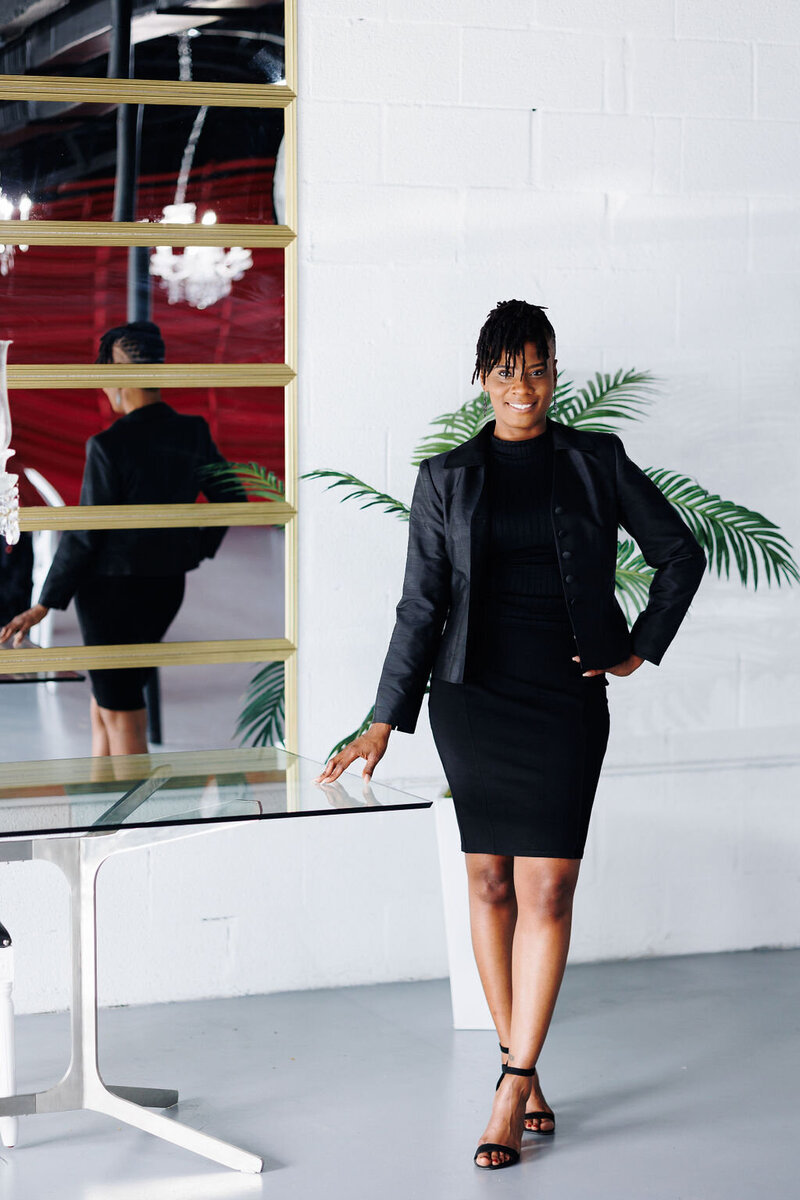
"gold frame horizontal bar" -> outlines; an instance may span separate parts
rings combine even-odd
[[[23,804],[35,789],[67,787],[83,784],[115,783],[121,780],[140,780],[162,766],[172,768],[172,780],[178,782],[182,777],[237,772],[266,776],[274,775],[274,781],[279,782],[286,778],[287,770],[277,769],[269,754],[273,747],[244,747],[216,750],[196,750],[104,757],[16,761],[3,764],[0,798],[4,800],[17,800],[14,789],[25,789],[25,794],[19,797]],[[287,754],[289,770],[295,765],[294,755]]]
[[[295,653],[296,647],[286,638],[253,638],[209,641],[144,643],[138,644],[13,649],[0,651],[0,674],[26,672],[143,667],[159,667],[244,662],[260,663],[272,661],[283,661]]]
[[[40,506],[20,508],[19,527],[24,531],[79,529],[84,530],[218,527],[245,526],[285,526],[296,514],[296,509],[284,501],[255,501],[251,502],[173,504],[167,505],[69,506],[60,507]]]
[[[0,100],[72,101],[82,103],[142,104],[262,108],[285,108],[296,98],[293,90],[285,84],[243,84],[184,81],[91,78],[8,74],[0,77]]]
[[[266,248],[283,249],[293,241],[297,235],[288,226],[238,223],[232,224],[169,224],[157,222],[104,222],[17,220],[0,221],[0,244],[11,245],[131,247],[164,245],[170,247],[203,246]]]
[[[249,387],[284,388],[295,378],[295,372],[286,364],[266,363],[222,364],[212,363],[163,364],[75,364],[9,365],[7,372],[9,389],[58,389],[116,387],[170,388],[187,387]]]

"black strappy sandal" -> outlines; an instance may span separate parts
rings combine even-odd
[[[543,1129],[540,1127],[537,1129],[530,1129],[523,1125],[524,1132],[539,1134],[543,1136],[548,1136],[554,1134],[555,1130],[555,1114],[551,1111],[531,1111],[524,1114],[524,1120],[537,1119],[544,1119],[552,1122],[553,1127],[549,1129]],[[534,1067],[534,1074],[537,1072]]]
[[[489,1143],[482,1143],[476,1150],[473,1163],[481,1169],[495,1170],[500,1169],[514,1165],[519,1162],[520,1153],[517,1149],[503,1144]],[[513,1075],[531,1077],[535,1074],[535,1069],[522,1069],[510,1067],[505,1063],[497,1088],[505,1075]],[[505,1161],[497,1163],[490,1163],[485,1165],[477,1163],[477,1158],[483,1154],[491,1155],[492,1151],[509,1155]]]
[[[539,1119],[545,1119],[553,1122],[553,1128],[549,1129],[529,1129],[523,1125],[524,1132],[540,1134],[543,1136],[548,1136],[554,1134],[555,1130],[555,1114],[551,1111],[531,1111],[524,1114],[524,1120]],[[502,1054],[509,1054],[508,1048],[499,1045]],[[502,1072],[496,1086],[496,1091],[502,1081],[503,1075]],[[532,1074],[536,1075],[536,1067],[534,1067]]]

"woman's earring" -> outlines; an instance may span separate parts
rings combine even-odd
[[[485,389],[482,394],[483,400],[483,408],[484,416],[488,414],[490,405],[490,398],[488,393]]]

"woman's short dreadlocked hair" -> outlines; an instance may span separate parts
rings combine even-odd
[[[518,355],[524,356],[524,344],[532,341],[545,364],[549,358],[549,343],[555,344],[555,333],[543,307],[515,299],[499,302],[489,314],[480,332],[477,344],[476,363],[472,379],[485,378],[502,359],[514,367]]]
[[[118,344],[127,356],[131,363],[138,364],[163,363],[165,359],[165,346],[159,327],[151,321],[136,321],[109,329],[101,338],[96,363],[101,364],[109,364],[113,362],[113,347]]]

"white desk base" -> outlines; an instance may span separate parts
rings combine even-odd
[[[70,888],[72,958],[71,1059],[64,1077],[52,1087],[41,1092],[0,1097],[0,1130],[14,1139],[17,1130],[6,1123],[22,1115],[85,1109],[102,1113],[233,1169],[259,1174],[263,1167],[262,1158],[147,1109],[173,1107],[178,1101],[177,1090],[106,1085],[98,1067],[96,877],[104,861],[112,854],[232,826],[230,822],[179,827],[158,826],[0,841],[0,861],[49,861],[61,869]],[[14,1081],[12,1059],[10,1080]]]

